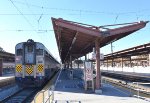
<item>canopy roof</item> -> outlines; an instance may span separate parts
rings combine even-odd
[[[94,46],[95,48],[95,40],[98,39],[99,39],[99,43],[100,47],[102,47],[112,42],[122,38],[144,27],[145,27],[146,23],[148,23],[148,21],[144,22],[145,21],[130,23],[126,23],[126,26],[121,27],[113,29],[109,29],[102,26],[99,27],[85,24],[74,22],[61,19],[63,18],[55,19],[57,18],[52,18],[52,21],[56,39],[58,48],[59,50],[60,57],[62,61],[62,63],[66,62],[70,60],[70,56],[72,57],[72,61],[73,60],[80,57],[85,55],[88,53],[92,52],[93,48]],[[102,28],[106,29],[105,31],[101,31],[100,29]],[[111,25],[106,25],[109,26],[113,26]],[[123,24],[119,24],[117,25],[121,25]]]
[[[148,44],[145,44],[134,47],[123,50],[109,54],[105,55],[104,58],[105,60],[115,58],[127,57],[140,55],[145,54],[149,54],[150,52],[150,43],[146,43]]]

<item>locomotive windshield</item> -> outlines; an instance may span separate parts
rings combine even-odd
[[[21,49],[17,49],[17,51],[16,55],[18,56],[22,56],[23,54],[23,50]]]
[[[36,49],[36,55],[43,55],[43,49]]]

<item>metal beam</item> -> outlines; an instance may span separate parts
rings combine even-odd
[[[92,36],[98,37],[102,37],[103,34],[98,30],[97,29],[93,29],[82,26],[75,24],[74,24],[60,20],[56,20],[55,18],[55,24],[58,26],[64,27],[69,29],[84,33]]]
[[[142,22],[135,24],[122,27],[108,30],[109,33],[106,35],[106,37],[111,36],[118,34],[120,34],[120,35],[125,32],[130,32],[131,31],[138,30],[146,26],[146,23],[149,23],[147,21],[145,22],[142,21]]]
[[[77,31],[73,39],[68,51],[65,59],[66,61],[68,54],[69,56],[69,53],[71,50],[76,41],[77,35],[78,37],[78,33]]]
[[[71,45],[69,49],[71,51],[72,48],[76,41],[76,39],[79,33],[77,31],[72,41]]]

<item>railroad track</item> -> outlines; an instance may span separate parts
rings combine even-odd
[[[103,80],[105,80],[102,82],[107,83],[109,83],[124,90],[128,91],[132,94],[129,95],[137,95],[137,89],[139,89],[139,96],[146,97],[146,98],[150,98],[150,88],[146,87],[142,85],[139,85],[138,88],[136,84],[128,83],[124,80],[117,79],[103,76]]]
[[[23,88],[19,90],[13,94],[0,101],[0,103],[31,103],[34,98],[34,97],[38,91],[39,91],[48,83],[46,83],[41,87],[35,87],[37,88],[33,87],[29,87]],[[56,72],[51,76],[50,81],[51,81],[53,77],[57,74],[58,71]]]
[[[37,91],[39,89],[35,88],[22,88],[22,89],[18,91],[12,95],[7,97],[0,102],[1,103],[30,103],[30,100]]]

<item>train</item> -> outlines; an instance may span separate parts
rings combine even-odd
[[[61,65],[60,64],[48,50],[42,43],[38,42],[34,42],[34,40],[30,39],[26,41],[28,42],[21,42],[17,44],[16,43],[15,50],[15,78],[16,82],[19,86],[28,87],[26,86],[35,87],[41,87],[45,83],[59,70]]]

